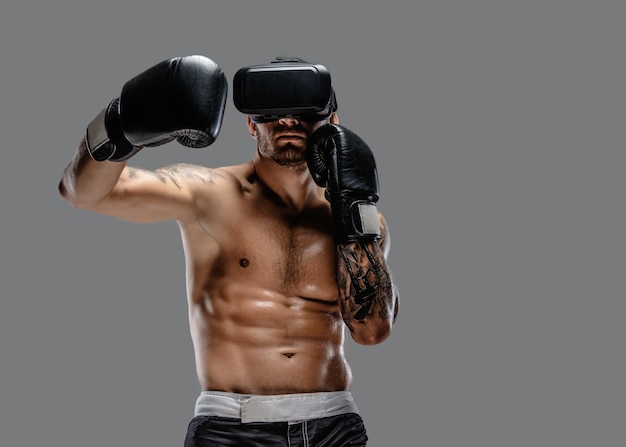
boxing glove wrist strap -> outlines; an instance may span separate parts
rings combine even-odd
[[[138,147],[134,147],[123,135],[119,118],[118,110],[119,98],[116,98],[95,117],[89,124],[86,131],[86,143],[87,149],[91,157],[97,161],[123,161],[129,158],[141,149]]]
[[[366,237],[372,237],[377,238],[380,236],[380,232],[378,220],[378,213],[377,208],[374,204],[366,202],[358,202],[352,204],[352,217],[354,228],[359,236]]]
[[[356,201],[344,202],[342,206],[341,216],[338,220],[337,224],[336,238],[338,242],[342,242],[358,240],[377,240],[380,236],[380,232],[377,206],[369,200],[354,200]]]

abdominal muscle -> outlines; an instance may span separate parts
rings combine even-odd
[[[335,302],[303,298],[239,284],[229,286],[220,291],[214,289],[190,308],[190,323],[196,358],[198,377],[203,390],[209,390],[261,395],[346,390],[351,386],[351,372],[343,354],[344,326]]]

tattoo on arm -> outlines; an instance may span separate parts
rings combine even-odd
[[[215,179],[220,176],[215,170],[201,166],[179,163],[159,168],[154,171],[133,168],[129,168],[129,177],[136,178],[145,175],[151,176],[156,178],[163,183],[172,182],[177,188],[182,189],[183,185],[182,180],[188,180],[197,181],[205,183],[214,183]]]
[[[339,264],[338,269],[338,279],[340,294],[340,303],[345,321],[348,326],[352,331],[351,320],[362,322],[368,317],[376,317],[382,319],[389,318],[391,310],[393,295],[393,287],[391,278],[382,253],[374,243],[359,242],[338,245]]]

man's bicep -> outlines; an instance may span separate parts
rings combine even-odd
[[[125,167],[116,185],[110,194],[97,205],[95,211],[129,221],[136,222],[151,222],[187,218],[194,213],[194,201],[193,188],[189,182],[179,175],[174,175],[166,168],[161,168],[153,171],[130,167]]]

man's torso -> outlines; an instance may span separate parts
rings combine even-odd
[[[337,302],[336,262],[330,210],[323,198],[295,213],[266,193],[256,182],[247,180],[247,172],[236,169],[230,182],[240,182],[242,187],[226,188],[221,200],[202,211],[196,221],[180,222],[187,263],[190,327],[195,350],[198,376],[203,389],[243,393],[270,394],[344,390],[350,387],[351,373],[343,355],[344,327]]]

